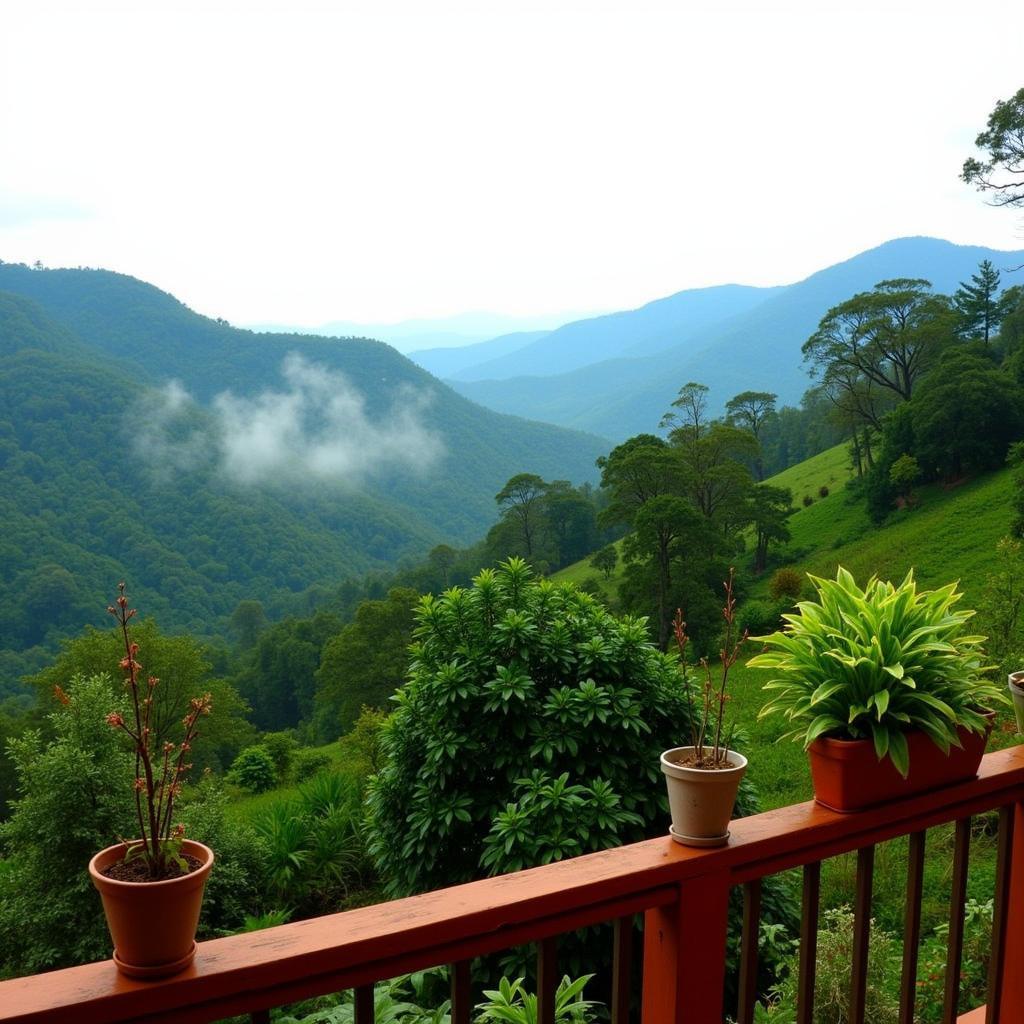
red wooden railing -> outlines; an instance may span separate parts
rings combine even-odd
[[[745,904],[740,973],[739,1024],[752,1021],[761,879],[790,868],[804,869],[799,1024],[812,1024],[820,867],[823,859],[857,851],[857,875],[851,984],[852,1024],[864,1024],[868,941],[875,844],[910,835],[906,914],[902,1022],[912,1024],[925,830],[945,823],[956,822],[944,1022],[956,1022],[971,816],[1000,811],[988,1006],[961,1018],[962,1024],[1021,1024],[1024,1020],[1024,746],[987,755],[976,780],[853,815],[840,815],[808,802],[733,822],[731,845],[715,850],[684,849],[666,837],[394,902],[202,943],[194,965],[176,978],[147,982],[126,980],[109,961],[0,983],[0,1022],[204,1022],[248,1012],[255,1024],[267,1020],[270,1007],[342,989],[356,988],[356,1024],[373,1024],[372,983],[425,967],[452,964],[452,1024],[468,1024],[472,1009],[469,963],[472,958],[528,943],[538,943],[539,1024],[553,1024],[558,935],[601,922],[615,922],[611,1008],[613,1024],[627,1024],[634,915],[644,914],[641,1024],[722,1024],[728,900],[733,887],[742,886]]]

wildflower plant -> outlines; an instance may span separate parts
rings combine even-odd
[[[673,626],[688,707],[692,746],[694,751],[692,767],[711,770],[731,766],[728,755],[732,739],[732,731],[726,732],[726,710],[730,697],[727,692],[729,673],[739,658],[742,649],[748,638],[747,630],[740,631],[736,622],[736,604],[734,592],[735,570],[731,568],[727,579],[723,584],[726,599],[722,610],[725,628],[720,655],[720,671],[716,680],[708,658],[701,658],[699,665],[703,680],[699,687],[697,699],[694,699],[695,684],[690,680],[687,653],[689,638],[681,609],[677,609]]]
[[[133,790],[139,839],[123,841],[127,848],[125,863],[141,858],[151,880],[158,880],[178,872],[187,874],[189,867],[181,851],[185,833],[184,826],[174,822],[174,806],[191,765],[187,759],[197,736],[200,718],[211,713],[212,698],[209,693],[192,699],[183,721],[184,733],[179,744],[166,740],[159,749],[155,749],[151,719],[153,707],[153,693],[160,680],[149,675],[143,683],[141,676],[142,666],[136,659],[140,647],[132,641],[129,623],[138,613],[129,607],[124,583],[119,583],[117,602],[106,609],[118,623],[124,646],[124,655],[120,663],[130,703],[127,722],[122,712],[112,711],[105,717],[108,726],[122,731],[130,738],[135,754],[135,775]]]

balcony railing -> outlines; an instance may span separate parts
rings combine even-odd
[[[821,862],[854,851],[857,863],[850,987],[852,1024],[864,1024],[875,845],[902,836],[909,836],[901,1022],[911,1024],[914,1014],[926,829],[955,822],[949,938],[942,1021],[956,1023],[972,816],[998,810],[997,862],[987,1006],[960,1018],[961,1024],[1021,1024],[1024,1020],[1024,745],[987,755],[976,780],[853,815],[841,815],[807,802],[733,822],[731,844],[715,850],[686,849],[666,837],[397,901],[202,943],[193,966],[173,979],[144,982],[122,978],[108,961],[0,983],[0,1021],[96,1024],[103,1022],[205,1022],[248,1013],[255,1024],[267,1021],[271,1007],[343,989],[355,989],[355,1024],[373,1024],[373,983],[415,970],[450,964],[452,1024],[469,1024],[473,1001],[469,967],[473,958],[529,943],[537,943],[538,1024],[553,1024],[559,935],[602,922],[614,923],[611,1010],[613,1024],[627,1024],[631,1003],[639,1003],[642,1024],[720,1024],[722,1020],[730,891],[742,886],[744,906],[739,987],[739,1024],[751,1024],[754,1010],[761,883],[765,877],[799,867],[803,873],[798,1022],[812,1024]],[[629,988],[634,957],[642,957],[642,989],[636,1002]],[[644,915],[642,948],[634,949],[634,918]]]

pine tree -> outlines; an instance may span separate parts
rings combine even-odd
[[[977,273],[971,276],[971,282],[962,282],[953,298],[955,306],[960,318],[960,331],[967,339],[983,338],[987,345],[1008,311],[1006,292],[999,296],[1000,284],[1000,273],[988,259],[981,262]]]

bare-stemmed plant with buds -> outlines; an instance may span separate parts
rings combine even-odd
[[[674,634],[680,660],[680,669],[688,703],[693,754],[687,767],[709,770],[731,767],[728,757],[732,736],[725,732],[726,708],[731,698],[727,691],[729,673],[739,658],[742,649],[748,638],[748,630],[738,632],[735,620],[734,569],[730,568],[728,578],[723,584],[725,599],[722,611],[725,627],[720,655],[720,668],[717,679],[707,658],[703,657],[698,662],[702,678],[696,701],[694,697],[695,684],[690,680],[690,666],[687,655],[689,637],[681,608],[677,609],[673,624]]]
[[[174,804],[181,791],[185,777],[192,766],[187,759],[198,733],[200,717],[210,714],[212,699],[210,693],[191,699],[188,711],[183,720],[184,732],[180,744],[165,741],[160,752],[153,749],[153,730],[150,725],[153,706],[153,693],[160,681],[156,676],[148,676],[143,684],[140,674],[143,666],[135,659],[140,649],[131,639],[129,624],[137,610],[129,608],[124,583],[120,583],[116,604],[108,607],[108,612],[118,621],[125,652],[120,664],[124,674],[124,684],[130,695],[133,721],[126,722],[122,714],[114,710],[105,719],[111,727],[122,730],[131,739],[135,756],[134,794],[139,832],[138,839],[124,841],[126,848],[125,863],[141,858],[152,881],[188,872],[191,868],[181,852],[185,827],[173,821]]]

